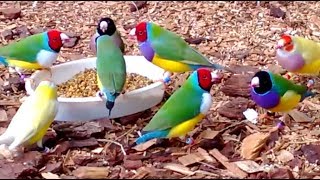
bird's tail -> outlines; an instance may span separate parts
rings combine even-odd
[[[304,100],[305,98],[310,97],[314,97],[314,96],[319,94],[320,93],[310,91],[306,91],[308,92],[304,93],[302,97],[300,102]]]
[[[14,137],[5,132],[5,133],[0,136],[0,144],[6,144],[7,146],[11,144],[14,140]]]
[[[114,105],[114,101],[111,101],[107,100],[106,103],[106,107],[109,111],[109,117],[111,114],[111,110],[113,109]]]
[[[213,62],[211,68],[220,70],[224,70],[229,72],[234,73],[234,72],[231,68],[227,67],[214,63]]]
[[[7,62],[6,58],[0,56],[0,63],[4,65],[4,66],[8,66],[8,62]]]
[[[155,138],[166,138],[169,133],[170,130],[159,130],[161,131],[156,131],[148,132],[140,137],[135,141],[136,144],[140,144]]]

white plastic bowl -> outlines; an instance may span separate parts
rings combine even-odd
[[[140,112],[150,108],[156,105],[162,101],[164,93],[164,86],[160,81],[147,86],[131,91],[119,96],[116,100],[110,116],[110,118],[116,118]],[[106,102],[98,97],[68,98],[58,97],[59,105],[59,110],[55,118],[55,121],[87,121],[107,117],[109,112],[105,105]],[[72,61],[57,65],[52,67],[52,79],[56,84],[60,84],[72,78],[76,74],[88,68],[95,68],[96,64],[96,57],[90,58]],[[164,70],[147,61],[143,56],[124,56],[126,63],[127,73],[135,73],[150,78],[148,79],[156,80],[162,78]],[[35,87],[27,80],[25,84],[25,87],[28,94],[32,94],[40,82],[44,79],[49,77],[50,75],[48,71],[36,71],[30,78],[34,80]]]

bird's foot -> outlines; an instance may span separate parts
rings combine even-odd
[[[189,138],[185,138],[185,142],[187,145],[182,149],[187,149],[187,152],[191,152],[191,148],[195,145],[195,142],[193,138],[191,137],[187,137]]]
[[[266,120],[271,120],[274,119],[270,116],[275,113],[266,112],[266,113],[260,115],[259,118],[259,119]]]
[[[45,146],[42,148],[41,148],[40,152],[46,154],[50,152],[50,148],[49,148]]]
[[[309,79],[311,80],[308,80],[307,87],[309,90],[312,89],[315,83],[313,79]]]
[[[96,97],[98,97],[102,99],[103,99],[103,95],[104,96],[102,92],[100,91],[99,90],[96,94]]]

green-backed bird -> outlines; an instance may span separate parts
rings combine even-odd
[[[144,127],[142,133],[144,134],[135,141],[136,144],[140,144],[145,142],[151,139],[158,138],[165,138],[182,137],[186,135],[189,131],[193,130],[197,123],[205,117],[209,110],[212,104],[212,98],[210,94],[210,90],[215,81],[216,76],[212,73],[210,69],[206,68],[199,68],[191,74],[181,87],[173,93],[170,97],[165,103],[153,117],[149,123]]]
[[[130,31],[129,35],[136,36],[141,54],[149,61],[163,69],[169,72],[174,72],[179,73],[183,72],[192,71],[202,67],[206,67],[214,69],[223,69],[232,72],[231,69],[215,63],[211,63],[206,57],[192,47],[188,45],[186,41],[176,34],[154,23],[150,22],[141,22],[134,28]],[[169,76],[159,81],[166,83],[170,81],[170,76]]]
[[[45,32],[29,36],[19,41],[11,43],[8,45],[0,47],[0,63],[4,64],[5,66],[16,67],[23,69],[47,69],[51,74],[50,68],[56,60],[61,49],[64,43],[68,42],[70,38],[66,34],[61,32],[57,30],[50,30]],[[24,79],[24,75],[18,71],[17,71],[22,79]]]
[[[107,35],[111,36],[115,44],[121,49],[122,53],[126,52],[125,51],[125,45],[118,30],[117,30],[116,26],[114,22],[111,18],[107,17],[103,18],[101,18],[98,23],[96,30],[96,33],[91,37],[90,44],[90,48],[95,54],[96,52],[96,42],[95,40],[98,36],[107,34]]]
[[[100,90],[98,93],[99,97],[104,96],[106,99],[106,107],[109,111],[109,116],[111,115],[111,111],[114,106],[116,99],[121,93],[125,84],[126,80],[126,65],[125,60],[122,53],[120,49],[114,42],[112,37],[108,35],[101,35],[96,38],[97,50],[97,58],[96,62],[98,86]]]

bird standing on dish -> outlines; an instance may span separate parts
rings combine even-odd
[[[211,71],[210,69],[204,68],[199,68],[198,70],[194,71],[180,88],[173,93],[170,97],[165,103],[153,117],[149,123],[143,128],[143,135],[135,141],[136,144],[140,144],[145,142],[151,139],[158,138],[167,138],[182,137],[186,135],[189,131],[193,130],[197,123],[205,117],[209,110],[212,104],[212,98],[210,94],[210,90],[216,79],[215,75]]]
[[[117,46],[121,49],[122,53],[126,52],[125,51],[125,45],[123,41],[119,32],[118,31],[114,22],[111,18],[106,17],[100,19],[96,29],[96,33],[91,37],[90,44],[90,48],[96,55],[96,41],[95,41],[98,36],[106,34],[112,37],[112,39]]]
[[[306,86],[298,85],[295,84],[289,80],[279,75],[272,73],[268,71],[258,71],[253,77],[251,81],[251,97],[254,102],[261,107],[268,110],[272,112],[287,112],[291,110],[297,106],[299,102],[303,100],[307,97],[316,95],[311,90],[310,92]]]
[[[8,127],[4,133],[0,137],[0,144],[4,144],[9,145],[8,149],[11,151],[21,145],[31,145],[37,143],[38,147],[43,148],[42,139],[45,134],[46,134],[47,130],[53,121],[58,111],[57,88],[53,82],[47,81],[42,81],[38,86],[33,94],[26,99],[20,107],[15,115],[12,119]]]
[[[68,42],[70,38],[66,34],[61,32],[57,30],[49,30],[49,31],[29,36],[19,41],[10,44],[6,46],[0,47],[0,63],[4,64],[5,66],[16,67],[24,69],[44,69],[48,70],[51,75],[51,70],[50,68],[56,60],[61,49],[64,43]],[[26,77],[18,70],[16,70],[19,74],[22,80]]]
[[[97,94],[100,97],[104,96],[106,99],[106,107],[109,111],[109,116],[111,115],[111,111],[114,106],[116,98],[122,93],[126,80],[126,67],[125,60],[122,53],[120,49],[114,42],[112,37],[108,35],[104,34],[97,37],[96,40],[97,58],[96,62],[97,74],[97,78],[98,86],[100,90]]]
[[[169,72],[174,72],[178,73],[197,70],[198,68],[205,67],[216,69],[224,69],[230,71],[230,69],[214,63],[212,63],[205,57],[197,51],[191,47],[180,37],[176,34],[161,27],[151,22],[142,22],[138,24],[128,33],[132,36],[136,36],[138,43],[140,51],[145,58],[149,61],[163,69]],[[169,75],[158,81],[160,81],[166,84],[170,81],[170,75]]]

